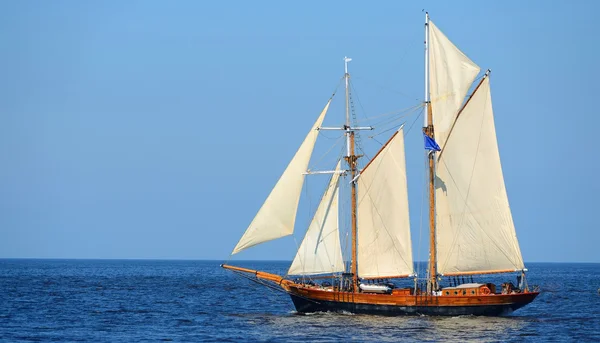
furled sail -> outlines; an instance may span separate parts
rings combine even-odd
[[[406,171],[403,131],[401,127],[364,169],[358,179],[358,258],[358,273],[360,277],[388,277],[409,275],[413,273],[413,264],[410,231]]]
[[[331,100],[329,100],[293,158],[240,240],[231,254],[235,254],[243,250],[258,244],[289,235],[293,233],[296,214],[304,180],[303,172],[306,172],[308,165],[318,134],[318,129],[321,125],[329,107]]]
[[[429,21],[429,26],[430,40],[429,44],[430,88],[431,105],[433,113],[433,120],[435,128],[435,139],[441,148],[444,146],[450,129],[469,89],[481,69],[474,63],[463,53],[436,27],[432,21]]]
[[[332,177],[312,220],[288,272],[289,275],[309,275],[341,272],[345,271],[341,248],[338,225],[339,209],[338,211],[339,193],[339,188],[338,183],[340,175],[340,163],[338,162],[335,173]]]
[[[502,172],[494,124],[489,78],[485,78],[459,116],[438,162],[435,183],[437,236],[438,272],[442,274],[453,273],[482,272],[523,269],[524,266],[509,205]]]

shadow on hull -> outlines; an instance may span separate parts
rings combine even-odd
[[[481,316],[500,316],[507,315],[531,302],[531,301],[507,304],[466,306],[407,306],[385,305],[345,302],[325,301],[316,301],[290,294],[290,295],[298,313],[325,312],[342,312],[358,314],[365,314],[389,316],[417,315],[444,316],[474,315]]]

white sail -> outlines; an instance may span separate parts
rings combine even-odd
[[[243,250],[258,244],[289,235],[293,233],[296,214],[304,180],[303,172],[306,172],[308,165],[318,134],[318,129],[321,125],[329,107],[331,100],[329,100],[293,158],[240,240],[231,254],[235,254]]]
[[[358,247],[358,273],[360,277],[386,277],[408,275],[414,273],[410,229],[403,131],[402,127],[365,168],[358,179],[358,225],[357,229]]]
[[[288,272],[289,275],[309,275],[341,272],[345,271],[341,248],[338,225],[339,212],[338,207],[339,197],[338,184],[340,173],[335,173],[332,177],[312,220]],[[338,162],[336,171],[340,171],[340,163]]]
[[[453,273],[492,271],[523,269],[524,265],[516,235],[503,178],[495,130],[489,82],[489,78],[486,78],[466,106],[458,118],[445,147],[442,151],[437,166],[437,176],[435,180],[438,270],[440,274]]]
[[[429,21],[429,29],[430,39],[429,46],[430,88],[431,106],[433,114],[433,122],[435,129],[435,139],[439,146],[443,147],[446,141],[447,135],[459,109],[463,103],[466,95],[475,78],[481,69],[474,63],[463,53],[436,27],[432,21]]]

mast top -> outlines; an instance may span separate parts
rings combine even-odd
[[[351,59],[353,58],[345,57],[344,56],[345,70],[345,74],[348,74],[348,63],[353,60]]]
[[[425,12],[425,29],[424,46],[424,50],[425,64],[424,62],[425,75],[424,86],[425,84],[424,105],[425,114],[424,117],[424,127],[428,127],[428,126],[433,124],[431,119],[429,117],[430,96],[429,93],[429,54],[428,50],[429,32],[428,27],[429,29],[429,17],[428,12]]]

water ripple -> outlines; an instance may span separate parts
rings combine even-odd
[[[259,286],[219,268],[219,262],[205,261],[80,261],[58,260],[0,260],[0,339],[12,342],[83,341],[106,342],[190,341],[215,342],[330,342],[334,341],[417,342],[522,342],[555,341],[600,342],[600,295],[596,292],[600,284],[600,264],[529,264],[529,282],[541,285],[542,293],[533,303],[507,317],[478,317],[474,316],[440,317],[417,316],[411,317],[395,317],[329,313],[297,314],[288,296]],[[284,274],[288,264],[281,262],[249,262],[238,263],[246,267]]]

